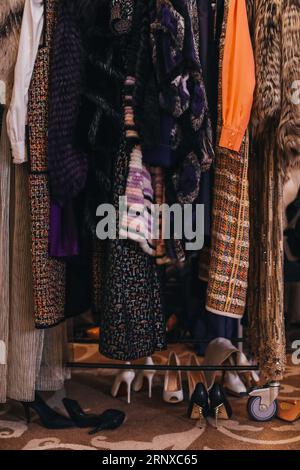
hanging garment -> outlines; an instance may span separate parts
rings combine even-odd
[[[10,252],[9,231],[10,203],[11,157],[5,122],[6,115],[5,104],[10,101],[11,93],[11,88],[14,66],[16,60],[22,14],[23,13],[24,1],[20,0],[10,0],[12,1],[2,2],[0,6],[0,91],[1,115],[0,138],[0,294],[1,298],[0,335],[0,402],[5,402],[7,390],[7,361],[9,329],[10,300],[9,285],[9,260]]]
[[[249,202],[248,179],[248,136],[246,130],[250,117],[255,82],[253,53],[248,25],[245,0],[226,1],[225,3],[223,31],[220,43],[219,109],[218,142],[213,193],[213,211],[210,267],[206,307],[209,312],[234,318],[239,318],[243,316],[246,304],[249,257]]]
[[[14,163],[23,163],[27,160],[26,137],[26,122],[28,121],[29,133],[29,146],[31,174],[29,187],[31,203],[32,251],[32,263],[34,298],[34,313],[36,328],[43,328],[55,325],[64,319],[64,275],[65,267],[63,263],[48,256],[48,246],[50,210],[49,192],[47,174],[47,158],[48,84],[48,75],[51,41],[56,18],[56,11],[57,1],[28,0],[25,5],[17,60],[15,72],[15,79],[12,99],[7,117],[7,125],[12,148],[13,159]],[[44,11],[44,2],[46,6]]]
[[[300,49],[299,35],[300,27],[300,6],[298,2],[283,0],[252,0],[248,2],[250,26],[252,30],[255,58],[257,86],[255,91],[252,122],[254,143],[250,161],[250,184],[251,218],[253,222],[251,233],[251,250],[249,284],[249,334],[252,351],[259,363],[266,380],[280,380],[283,376],[286,362],[285,341],[284,306],[283,251],[283,182],[288,180],[289,172],[298,165],[300,151],[299,134],[299,106],[293,104],[291,97],[293,80],[299,71]],[[265,28],[265,24],[270,24],[273,28]],[[263,188],[258,195],[257,188]]]
[[[104,271],[103,287],[103,304],[101,310],[101,323],[100,350],[102,354],[113,359],[128,361],[152,355],[155,351],[165,347],[165,322],[161,302],[159,277],[156,270],[155,259],[144,253],[138,244],[129,240],[108,240]],[[119,196],[123,196],[125,192],[129,158],[123,145],[119,153],[116,163],[114,179],[114,205],[117,210],[119,202]]]
[[[112,170],[115,156],[119,148],[122,122],[121,91],[125,78],[115,65],[122,61],[121,56],[123,49],[120,45],[120,36],[112,32],[110,28],[111,8],[111,0],[88,0],[84,2],[78,1],[74,5],[78,18],[78,22],[81,28],[84,53],[85,72],[78,119],[75,133],[76,137],[76,146],[88,156],[88,173],[86,187],[86,207],[84,217],[86,226],[95,237],[97,224],[96,213],[99,204],[111,202],[112,184]]]
[[[81,32],[73,0],[59,1],[57,16],[57,23],[53,39],[49,81],[49,108],[48,131],[48,163],[51,205],[50,210],[49,255],[56,257],[71,257],[79,255],[78,225],[82,223],[75,213],[76,199],[85,188],[88,168],[87,155],[75,146],[76,139],[75,135],[79,109],[80,97],[83,83],[84,63],[84,56]]]
[[[49,65],[53,37],[53,33],[56,22],[57,0],[46,0],[45,5],[45,25],[43,43],[39,48],[29,92],[28,116],[30,163],[30,170],[29,183],[32,231],[32,261],[35,323],[37,328],[45,328],[53,326],[64,320],[65,292],[65,265],[62,261],[49,257],[49,234],[50,202],[48,178],[47,151],[48,105]]]
[[[6,126],[6,112],[5,112],[0,135],[0,279],[1,304],[0,327],[0,402],[6,402],[7,398],[23,401],[34,401],[35,390],[58,390],[63,386],[64,380],[68,375],[64,368],[62,359],[63,349],[64,327],[62,326],[57,330],[44,331],[35,329],[33,317],[33,305],[31,263],[31,241],[30,218],[28,184],[28,170],[26,166],[12,168],[11,164],[12,158]],[[6,59],[0,62],[1,78],[5,84],[5,103],[10,104],[14,74],[14,69],[18,48],[19,34],[24,2],[20,1],[9,0],[1,3],[0,8],[1,25],[12,25],[12,29],[0,27],[1,32],[6,31],[5,37],[1,36],[1,51]],[[14,19],[9,17],[12,13],[16,15]]]
[[[11,196],[11,237],[10,270],[11,274],[10,295],[11,301],[9,319],[9,333],[7,367],[7,383],[6,398],[24,401],[34,401],[35,390],[48,391],[55,391],[62,388],[65,379],[69,377],[67,370],[63,367],[64,361],[65,325],[61,325],[55,328],[45,331],[36,329],[32,315],[33,309],[32,270],[30,253],[31,247],[30,214],[28,191],[28,168],[24,166],[14,168],[13,189]]]
[[[172,171],[176,193],[181,195],[181,202],[193,202],[199,191],[200,174],[210,168],[214,155],[212,144],[212,133],[206,93],[199,56],[199,29],[197,5],[193,2],[188,4],[180,0],[171,1],[161,0],[157,3],[155,14],[151,24],[151,33],[153,61],[159,88],[159,101],[161,109],[175,119],[175,124],[171,132],[173,156]]]
[[[220,337],[230,339],[235,337],[236,333],[237,320],[229,317],[211,313],[206,310],[207,285],[209,268],[210,252],[211,219],[214,166],[209,171],[201,175],[200,186],[199,203],[204,204],[205,218],[205,246],[200,252],[197,260],[191,262],[184,278],[184,289],[187,307],[185,316],[187,327],[195,339],[200,340],[196,347],[197,354],[204,355],[208,343],[204,341]],[[212,124],[214,140],[216,146],[216,137],[218,114],[219,52],[224,14],[224,0],[219,0],[213,9],[211,3],[204,0],[197,0],[199,14],[200,48],[200,58],[202,66],[203,75],[206,79],[206,87],[208,95],[209,107],[212,118]]]
[[[42,35],[44,24],[44,8],[42,0],[32,0],[25,3],[18,53],[15,71],[14,84],[10,106],[7,117],[7,126],[12,149],[13,162],[19,164],[27,161],[26,136],[27,111],[28,105],[28,93],[33,69]]]
[[[144,253],[138,244],[130,240],[115,239],[107,241],[106,257],[103,271],[104,275],[103,284],[103,304],[101,310],[101,322],[100,349],[101,353],[111,358],[127,361],[149,356],[157,349],[162,349],[165,345],[165,322],[161,304],[160,285],[155,259]],[[128,146],[128,135],[125,141],[125,132],[122,138],[122,144],[114,160],[113,191],[113,203],[117,212],[117,227],[120,221],[118,212],[119,196],[125,196],[132,145]],[[123,53],[123,58],[119,63],[115,60],[116,73],[125,72],[124,58],[134,59],[132,54],[128,53],[126,43],[119,34],[119,48]],[[136,7],[140,11],[145,11],[146,7],[144,1],[138,0]],[[122,101],[121,99],[117,109],[121,107]],[[119,83],[121,89],[123,84]]]
[[[81,32],[73,6],[73,0],[66,0],[58,4],[57,23],[53,40],[49,89],[48,151],[48,163],[51,200],[63,206],[80,194],[85,187],[88,167],[87,156],[84,152],[77,150],[75,134],[81,92],[83,83],[84,63],[84,57]]]

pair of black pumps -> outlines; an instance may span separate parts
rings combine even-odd
[[[191,397],[188,412],[189,419],[199,419],[200,427],[202,427],[204,418],[211,416],[215,418],[215,424],[218,428],[218,419],[230,419],[232,415],[232,409],[223,388],[220,384],[215,383],[212,388],[208,391],[203,383],[198,383]]]
[[[75,427],[82,428],[93,428],[88,434],[94,434],[101,431],[108,430],[112,430],[117,428],[123,424],[126,418],[125,413],[119,410],[111,409],[106,410],[100,415],[90,414],[86,414],[82,409],[77,401],[67,398],[62,399],[65,408],[69,415],[69,418],[60,414],[48,406],[39,394],[36,393],[34,402],[22,402],[24,409],[27,422],[29,424],[31,420],[31,409],[35,411],[39,417],[43,426],[49,429],[63,429]]]

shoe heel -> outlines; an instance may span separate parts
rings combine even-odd
[[[221,405],[220,405],[214,409],[215,425],[216,430],[218,427],[218,419],[220,411],[220,408],[223,406]]]
[[[30,408],[29,404],[25,402],[26,403],[22,403],[24,410],[25,417],[27,424],[30,424],[31,421]]]
[[[133,390],[136,392],[142,391],[144,383],[144,379],[147,379],[148,383],[148,395],[150,399],[152,396],[152,390],[153,378],[155,374],[155,370],[142,370],[142,371],[138,373],[133,383]],[[154,365],[152,358],[150,356],[145,359],[145,365],[149,366]]]
[[[199,414],[199,419],[198,424],[199,422],[199,428],[202,429],[204,424],[204,420],[203,411],[202,407],[198,407],[199,409],[198,408]]]
[[[147,375],[148,385],[148,397],[151,398],[152,398],[152,390],[153,380],[155,373],[152,373]]]
[[[203,408],[200,406],[194,403],[192,410],[191,417],[191,419],[197,419],[198,421],[198,426],[200,429],[203,428],[204,423],[204,419]]]
[[[134,379],[134,375],[133,377],[127,380],[126,379],[127,389],[127,403],[130,404],[131,402],[131,391],[132,383]]]

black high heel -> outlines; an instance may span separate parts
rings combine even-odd
[[[210,389],[209,394],[211,413],[215,417],[215,421],[216,429],[218,426],[218,419],[225,419],[227,420],[231,418],[232,414],[232,410],[231,406],[221,385],[219,384],[214,384],[212,388]]]
[[[74,427],[74,423],[68,418],[58,413],[54,410],[49,407],[39,394],[36,393],[34,402],[21,402],[24,408],[25,416],[28,425],[31,421],[30,409],[35,411],[39,417],[44,427],[50,429],[63,429],[67,428]]]
[[[92,427],[96,428],[89,433],[92,434],[102,430],[115,429],[123,423],[125,419],[125,415],[122,411],[116,410],[108,410],[104,411],[101,415],[90,414],[86,414],[82,409],[78,402],[74,400],[68,398],[64,398],[63,403],[70,417],[77,427],[81,428]]]
[[[111,409],[107,409],[100,417],[99,415],[99,420],[98,424],[94,429],[89,432],[90,435],[96,434],[98,432],[106,430],[113,430],[119,427],[125,422],[126,418],[126,417],[125,413],[119,410]]]
[[[196,386],[194,391],[191,397],[188,409],[188,417],[192,419],[199,419],[199,426],[202,427],[203,423],[203,418],[206,418],[209,414],[210,409],[209,406],[209,398],[208,393],[203,383],[198,383]]]

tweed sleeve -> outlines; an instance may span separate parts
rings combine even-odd
[[[247,11],[245,0],[230,0],[226,32],[222,70],[222,128],[219,146],[235,151],[239,152],[250,119],[255,83],[255,71],[254,58],[248,22]]]
[[[7,115],[7,128],[12,150],[13,162],[19,164],[27,161],[26,148],[26,128],[28,100],[28,92],[35,62],[42,35],[44,20],[44,4],[43,0],[26,0],[23,16],[18,53],[14,75],[14,84],[11,103]]]

